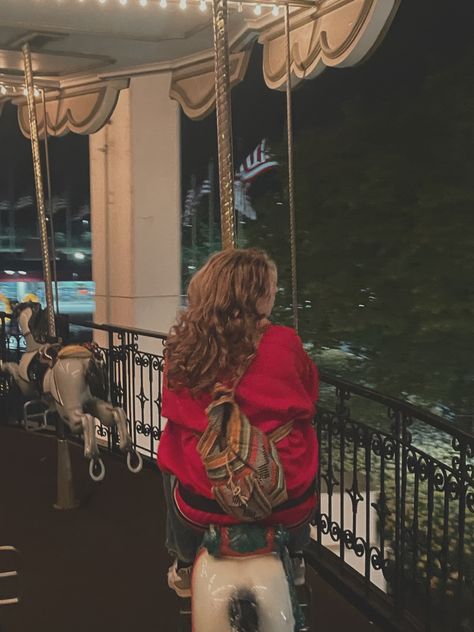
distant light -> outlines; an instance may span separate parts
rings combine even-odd
[[[167,6],[167,0],[160,0],[160,7],[162,8],[166,8]]]
[[[0,92],[3,96],[4,95],[7,93],[7,89],[5,85],[1,84],[3,85],[0,85]]]
[[[123,6],[127,5],[128,1],[129,0],[119,0],[120,4]]]
[[[243,12],[243,6],[242,2],[239,2],[238,5],[238,12],[241,13]]]
[[[89,221],[85,219],[83,219],[82,222],[83,224],[88,225],[89,223]]]
[[[179,5],[180,9],[185,10],[187,7],[187,0],[180,0]]]
[[[105,5],[106,0],[99,0],[99,3],[103,5],[104,3]]]
[[[262,9],[260,4],[257,4],[254,9],[254,11],[255,15],[260,16],[262,12]]]
[[[4,273],[8,275],[14,275],[15,273],[15,271],[14,270],[10,270],[6,269],[8,270],[4,270]]]
[[[279,7],[277,5],[273,5],[272,11],[272,15],[277,16],[279,15]]]
[[[25,276],[27,273],[26,271],[22,270],[18,270],[18,274],[23,275],[21,276]]]
[[[361,308],[365,308],[365,305],[363,304],[359,304],[358,307]]]
[[[85,254],[81,252],[75,252],[74,254],[74,258],[78,260],[84,260],[85,258]]]
[[[206,11],[207,7],[207,4],[205,0],[200,0],[199,8],[202,12]]]
[[[139,4],[143,7],[146,7],[148,4],[148,0],[139,0]]]

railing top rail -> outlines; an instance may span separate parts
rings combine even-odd
[[[447,433],[470,441],[474,441],[474,433],[461,428],[439,416],[424,410],[404,401],[391,396],[386,395],[374,390],[354,383],[339,377],[332,376],[323,371],[320,371],[320,379],[324,382],[336,387],[345,389],[352,394],[360,396],[400,411],[410,417],[424,422],[434,427]]]
[[[167,334],[144,329],[127,327],[111,324],[101,324],[90,321],[86,321],[70,319],[70,324],[87,328],[99,330],[108,332],[121,334],[128,333],[135,335],[147,337],[156,339],[165,340],[167,336]]]
[[[351,393],[379,403],[385,406],[399,411],[412,418],[426,423],[446,433],[471,442],[474,441],[474,432],[462,428],[433,413],[426,411],[407,402],[355,383],[329,374],[324,371],[320,371],[320,377],[323,382],[336,387],[344,389]],[[168,335],[164,333],[143,329],[127,327],[111,324],[106,324],[80,320],[70,319],[70,323],[74,325],[116,334],[130,334],[164,341]],[[0,311],[0,318],[10,318],[10,315]]]

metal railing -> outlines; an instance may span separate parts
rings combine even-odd
[[[320,573],[385,629],[456,630],[474,632],[474,433],[397,399],[322,373],[320,398],[315,423],[320,445],[319,493],[320,509],[315,521],[314,540],[307,559]],[[94,323],[80,323],[99,343],[106,355],[113,402],[126,410],[133,443],[150,461],[154,460],[164,421],[161,414],[161,392],[163,369],[163,334]],[[21,355],[21,336],[5,328],[5,319],[0,315],[0,355],[4,359]],[[116,451],[116,441],[106,428],[98,428],[99,435],[108,439],[109,450]],[[0,407],[8,398],[9,384],[0,380]]]

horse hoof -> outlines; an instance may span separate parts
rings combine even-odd
[[[143,465],[143,461],[142,457],[139,452],[132,450],[128,450],[126,460],[127,466],[130,472],[135,473],[139,473],[142,469]],[[134,466],[132,459],[137,463]]]
[[[103,480],[105,476],[105,467],[103,462],[101,458],[96,458],[90,460],[89,467],[89,472],[91,479],[95,481],[95,482],[99,482]]]

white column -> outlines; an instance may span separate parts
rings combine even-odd
[[[180,141],[179,106],[169,98],[170,73],[132,79],[129,89],[121,91],[117,106],[109,123],[90,138],[91,206],[92,228],[93,277],[96,284],[96,322],[167,332],[175,317],[180,298]]]

